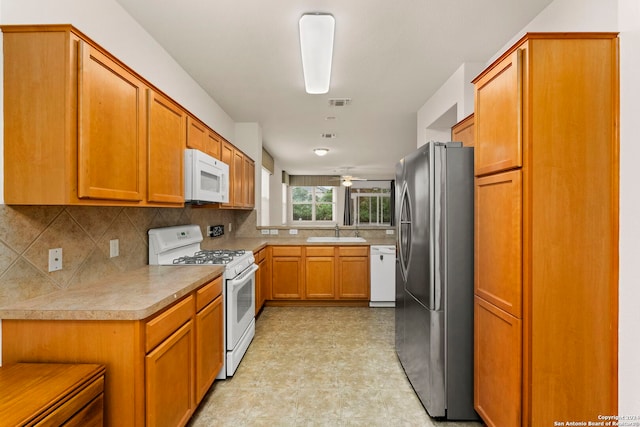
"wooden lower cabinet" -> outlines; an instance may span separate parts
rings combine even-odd
[[[259,268],[255,275],[256,311],[256,315],[260,312],[266,301],[266,300],[271,299],[271,261],[270,248],[266,247],[261,249],[254,254],[257,264]]]
[[[185,425],[206,390],[204,384],[217,374],[223,361],[222,336],[222,278],[221,276],[181,299],[161,312],[143,320],[20,320],[2,319],[2,364],[22,362],[96,363],[106,366],[104,425],[121,427],[132,426]],[[211,347],[210,340],[218,343]]]
[[[337,302],[353,302],[357,304],[369,300],[370,292],[370,285],[369,246],[272,246],[272,268],[271,299],[275,301],[282,300],[295,300],[308,303]]]
[[[305,247],[305,299],[334,299],[336,294],[335,287],[335,256],[333,247]]]
[[[223,360],[225,355],[223,334],[221,332],[224,326],[224,309],[222,294],[196,314],[196,401],[200,402],[214,381],[223,364]]]
[[[165,426],[169,427],[186,425],[195,408],[194,385],[194,334],[193,321],[190,320],[178,330],[166,339],[145,357],[146,391],[146,426]]]
[[[103,426],[105,369],[104,365],[88,364],[15,363],[17,364],[5,364],[0,371],[0,426],[60,426],[71,427],[75,426],[90,427]]]
[[[499,427],[516,427],[521,426],[522,416],[522,320],[515,317],[476,296],[474,306],[474,333],[475,337],[474,346],[474,405],[477,411],[488,426]]]
[[[272,249],[272,289],[271,296],[273,300],[282,299],[301,299],[303,295],[303,289],[304,281],[303,270],[302,247],[296,246],[274,246]]]
[[[369,276],[370,272],[369,257],[369,247],[362,247],[351,246],[347,247],[337,247],[338,271],[338,275],[337,286],[339,299],[359,299],[368,300],[370,295],[370,281]]]

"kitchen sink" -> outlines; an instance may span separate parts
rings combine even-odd
[[[351,242],[366,242],[366,239],[359,237],[348,237],[346,236],[342,237],[320,236],[314,237],[308,237],[306,242],[314,243],[312,242],[319,243],[317,242],[326,243],[330,243]]]

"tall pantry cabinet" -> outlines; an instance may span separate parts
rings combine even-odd
[[[474,400],[476,409],[488,426],[553,426],[555,421],[598,421],[598,415],[617,414],[618,194],[619,181],[618,138],[619,107],[618,40],[616,33],[528,33],[475,79],[475,163],[476,183]]]

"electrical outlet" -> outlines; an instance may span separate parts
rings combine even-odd
[[[386,232],[387,235],[392,235],[394,234],[394,230],[392,229],[387,229]]]
[[[289,234],[292,235],[296,235],[298,234],[298,230],[296,229],[289,229]]]
[[[114,239],[110,240],[110,258],[117,257],[119,256],[119,239]]]
[[[270,234],[270,230],[268,229],[262,229],[261,232],[262,235],[268,235]]]
[[[278,229],[271,229],[270,232],[271,235],[278,235],[279,232]]]
[[[62,270],[62,248],[49,249],[49,260],[48,271],[51,272],[55,271]]]
[[[233,228],[232,230],[232,223],[229,223],[228,226],[228,231],[231,232],[232,232]]]

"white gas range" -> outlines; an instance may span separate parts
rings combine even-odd
[[[148,230],[149,240],[149,265],[225,265],[223,295],[225,311],[223,332],[226,351],[226,356],[223,367],[216,378],[223,379],[233,375],[250,344],[255,334],[255,273],[258,268],[252,250],[201,250],[202,235],[199,225],[185,225],[152,229]]]

